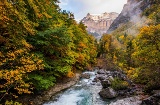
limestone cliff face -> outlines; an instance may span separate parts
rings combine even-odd
[[[150,1],[152,0],[128,0],[127,3],[128,4],[125,4],[122,11],[119,15],[113,22],[110,26],[107,32],[108,33],[110,33],[115,30],[119,27],[128,22],[136,23],[141,22],[140,24],[143,24],[143,19],[144,20],[141,16],[142,12],[147,8],[150,6],[151,2]]]
[[[115,19],[116,19],[118,15],[119,14],[114,12],[108,13],[105,12],[105,13],[99,15],[91,14],[88,13],[86,17],[85,17],[81,20],[85,25],[86,27],[87,25],[87,31],[93,33],[98,33],[100,36],[99,37],[104,33],[106,33],[108,29],[114,20]]]

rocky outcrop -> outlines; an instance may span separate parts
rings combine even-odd
[[[96,35],[97,39],[99,36],[97,34],[101,35],[104,33],[106,33],[108,29],[114,20],[118,15],[118,13],[113,12],[109,13],[105,12],[105,13],[98,15],[88,13],[86,17],[85,17],[81,20],[85,25],[86,27],[87,25],[87,31]],[[98,33],[96,34],[94,33]]]
[[[144,10],[150,6],[150,0],[128,0],[127,3],[128,4],[125,4],[122,11],[119,15],[113,22],[109,28],[107,32],[108,33],[110,33],[115,30],[119,27],[128,22],[130,22],[134,24],[134,26],[137,25],[142,25],[146,23],[144,22],[146,19],[142,17],[141,16],[141,15]],[[131,31],[129,28],[129,26],[127,30],[126,28],[126,32]]]
[[[89,79],[90,78],[90,74],[89,73],[85,73],[81,75],[81,78]]]
[[[139,96],[133,96],[135,97],[131,97],[118,100],[109,104],[110,105],[139,105],[143,102],[141,101]]]
[[[127,78],[122,71],[111,71],[113,70],[108,71],[104,69],[101,69],[97,71],[97,75],[96,76],[92,82],[100,82],[102,86],[102,89],[99,93],[100,96],[104,99],[109,99],[114,98],[118,96],[119,96],[119,92],[122,92],[120,91],[116,91],[112,88],[109,86],[111,86],[111,82],[115,79],[113,78],[118,78],[123,80],[127,80]],[[126,94],[124,93],[123,93],[124,95]],[[128,92],[127,89],[126,91]]]
[[[111,83],[109,80],[104,80],[100,82],[102,83],[101,84],[103,88],[107,88],[108,87],[112,84]]]
[[[155,90],[151,93],[153,93],[153,95],[145,99],[144,98],[141,104],[142,105],[160,105],[160,90],[156,90],[155,92]]]
[[[102,89],[99,93],[100,96],[105,99],[105,98],[110,99],[115,98],[117,96],[117,92],[111,88],[109,86],[108,88]]]

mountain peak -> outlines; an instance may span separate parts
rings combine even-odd
[[[113,20],[117,18],[119,14],[115,12],[109,12],[111,13],[106,12],[105,13],[99,14],[92,14],[88,13],[86,17],[85,17],[81,20],[87,27],[87,31],[93,33],[97,33],[99,34],[99,38],[102,34],[106,33],[111,24],[112,24]]]

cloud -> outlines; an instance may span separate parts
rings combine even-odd
[[[60,0],[60,6],[63,6],[68,5],[68,0]]]
[[[77,20],[79,20],[86,16],[87,13],[96,14],[100,14],[106,12],[116,12],[120,13],[122,9],[124,4],[127,3],[127,0],[119,0],[121,1],[115,0],[59,0],[61,1],[60,6],[62,9],[70,11],[74,13],[76,21]]]

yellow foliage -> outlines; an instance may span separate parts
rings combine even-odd
[[[8,62],[9,61],[11,62],[7,64],[9,65],[8,66],[13,69],[6,70],[8,69],[4,69],[0,70],[0,79],[2,79],[6,80],[5,84],[1,85],[0,84],[0,88],[8,90],[9,87],[10,89],[10,86],[14,86],[14,89],[18,91],[19,94],[26,93],[31,93],[30,89],[29,91],[30,85],[29,83],[25,83],[24,78],[27,78],[27,73],[37,70],[42,70],[43,68],[42,60],[41,60],[37,58],[33,55],[29,56],[26,55],[28,55],[26,51],[25,53],[22,49],[19,50],[17,50],[14,52],[15,51],[11,52],[11,51],[7,53],[5,54],[7,55],[3,55],[3,52],[2,54],[1,52],[2,58],[1,56],[0,62],[2,62],[1,65],[2,65]],[[18,65],[14,66],[15,64],[13,63],[18,63],[16,64]],[[20,56],[21,54],[21,58]]]
[[[81,48],[87,48],[87,46],[82,42],[80,42],[78,46]]]
[[[118,38],[122,40],[124,39],[124,35],[122,35]]]
[[[79,56],[77,60],[79,61],[77,62],[83,62],[85,58],[84,55],[80,54],[79,55]]]
[[[50,14],[44,13],[42,14],[48,18],[52,18],[52,16],[48,15]]]
[[[71,71],[70,70],[67,74],[67,77],[71,78],[75,76],[75,74]]]

